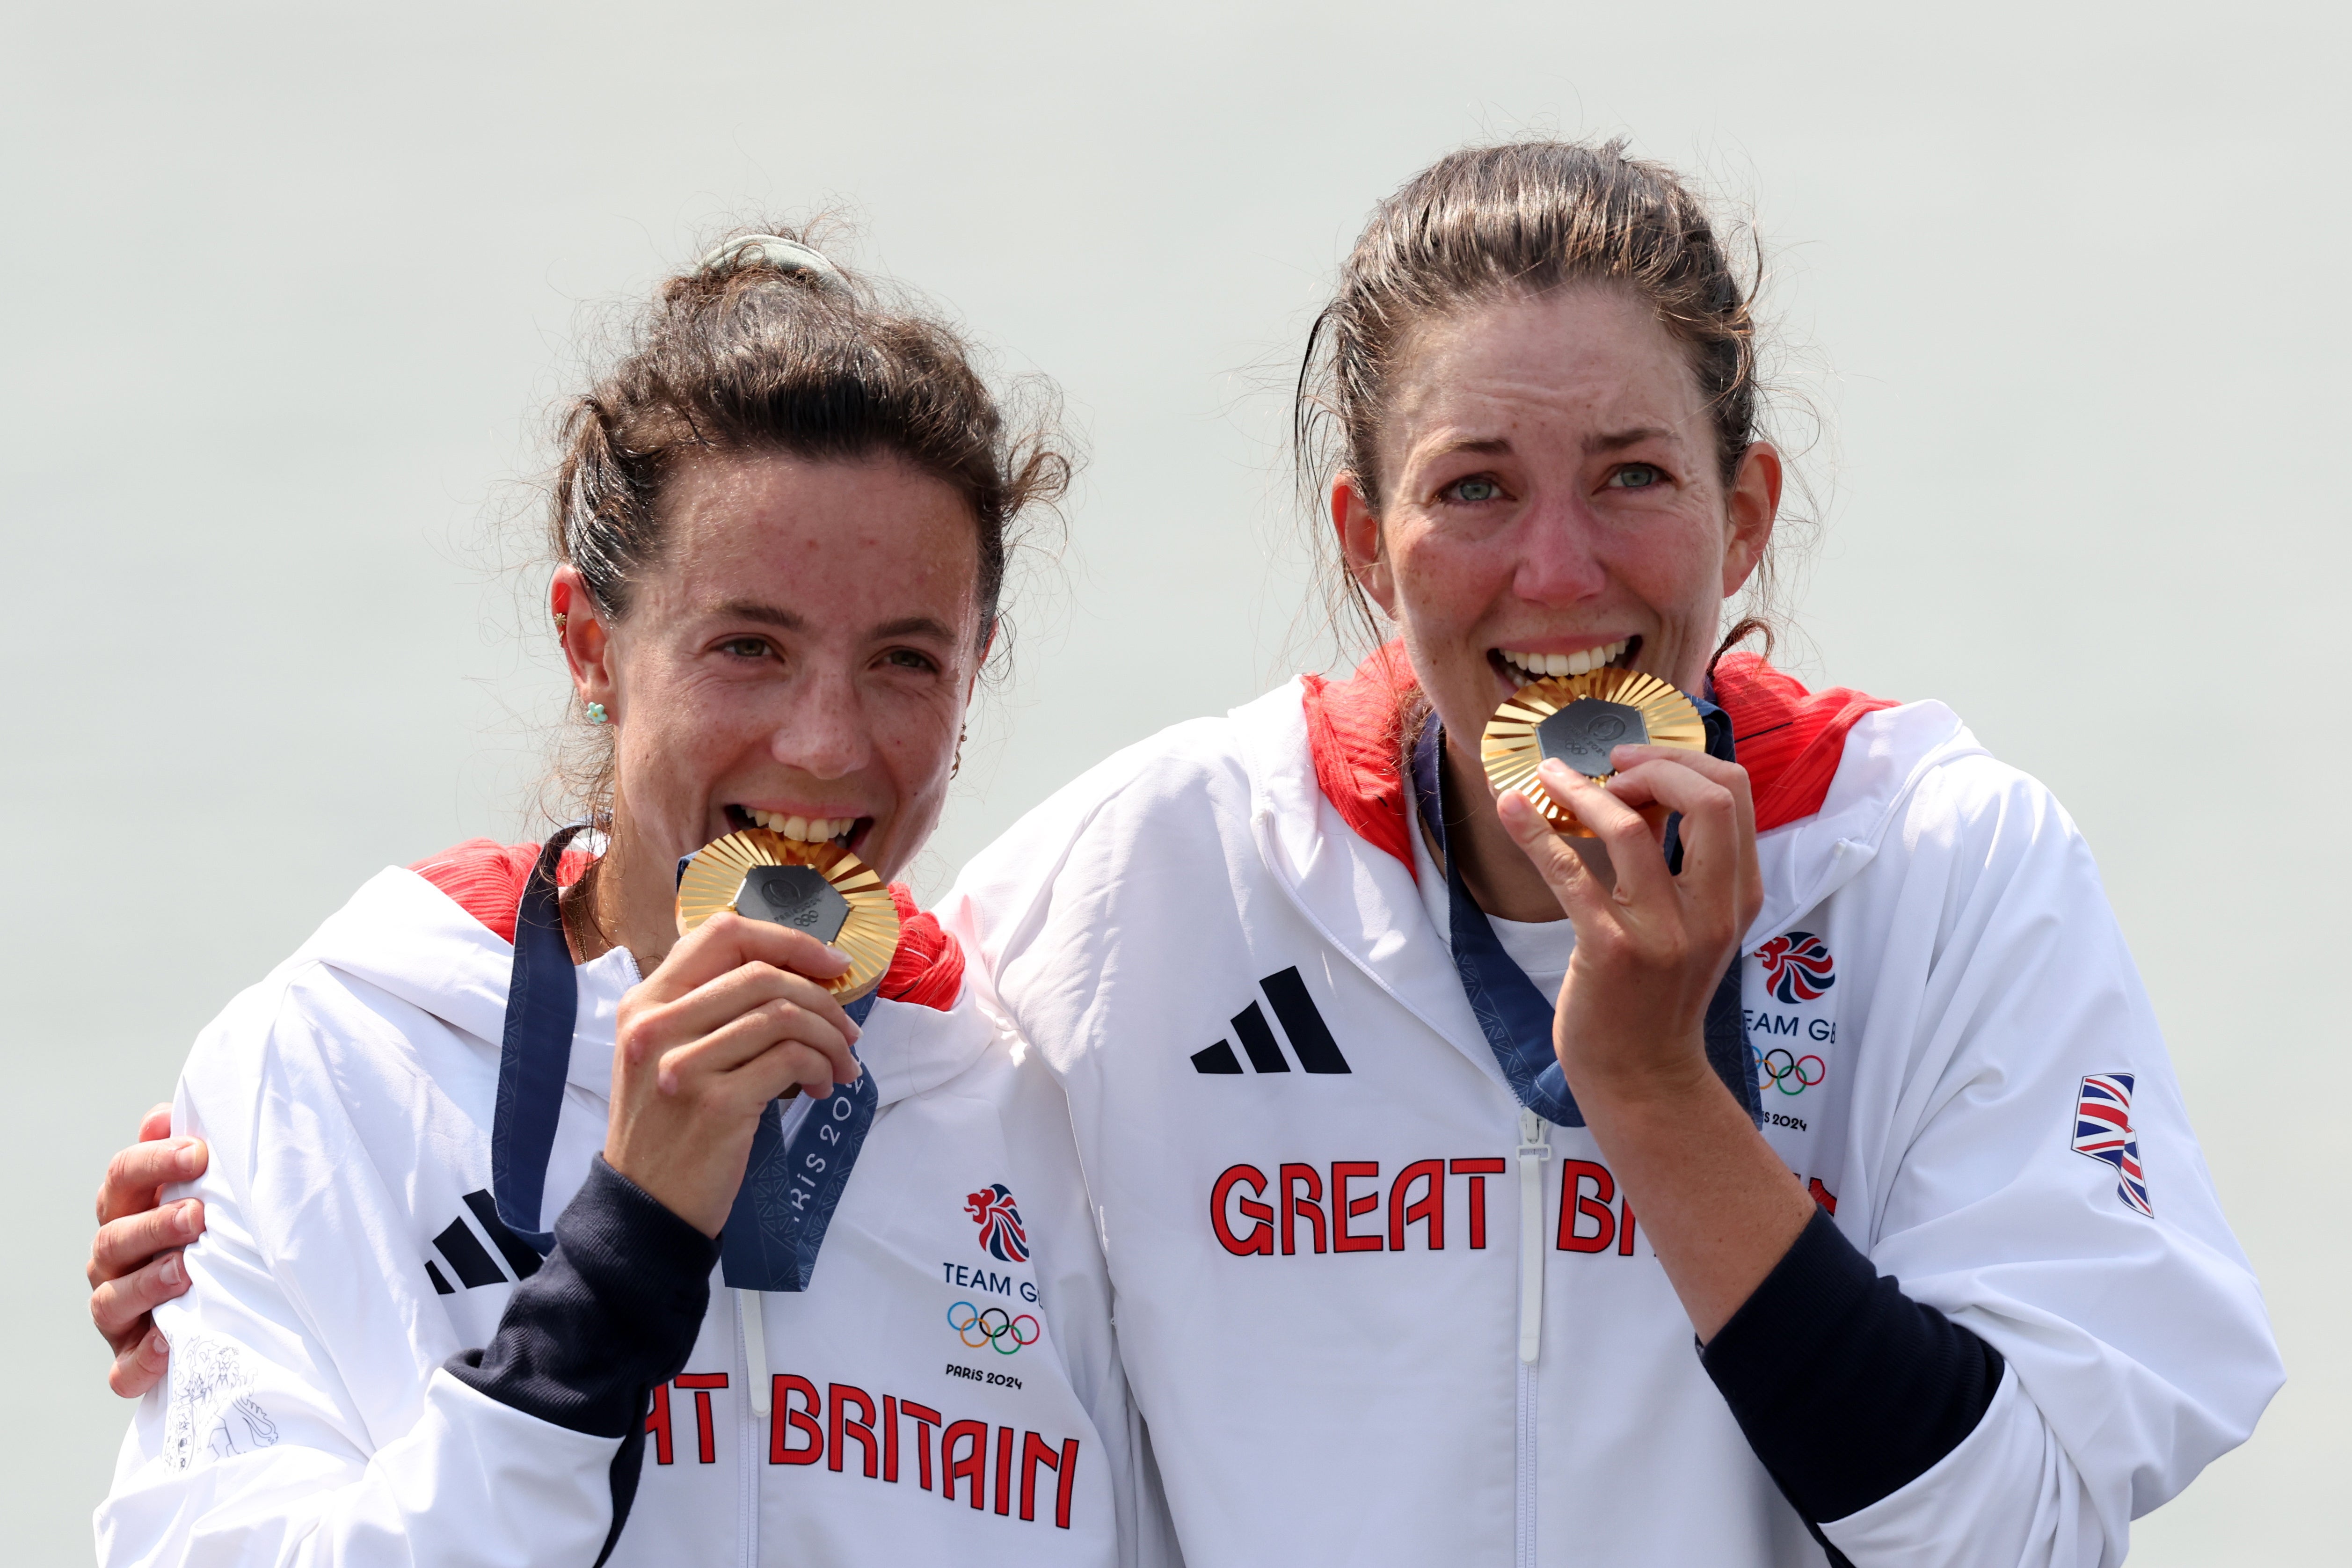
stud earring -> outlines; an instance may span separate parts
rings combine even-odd
[[[553,622],[560,637],[564,634],[568,626],[568,613],[559,611],[553,614]]]
[[[960,773],[962,750],[968,735],[968,726],[960,725],[959,737],[950,778],[953,779]]]
[[[605,724],[608,721],[607,710],[602,702],[591,701],[586,706],[586,714],[591,723],[596,725]]]

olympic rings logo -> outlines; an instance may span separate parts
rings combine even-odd
[[[956,1331],[968,1349],[992,1348],[999,1354],[1010,1356],[1038,1340],[1041,1329],[1037,1320],[1031,1314],[1010,1315],[1000,1306],[981,1310],[968,1300],[959,1300],[947,1310],[949,1326]]]
[[[1824,1081],[1826,1075],[1826,1065],[1821,1057],[1810,1054],[1798,1058],[1784,1048],[1776,1047],[1768,1052],[1758,1052],[1751,1045],[1751,1054],[1756,1057],[1759,1069],[1782,1094],[1794,1097]]]

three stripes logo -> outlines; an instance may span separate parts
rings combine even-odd
[[[1346,1074],[1352,1072],[1310,994],[1297,968],[1293,966],[1264,978],[1258,983],[1302,1068],[1307,1073]],[[1290,1063],[1257,1002],[1254,1000],[1230,1020],[1252,1071],[1261,1074],[1289,1072]],[[1196,1071],[1202,1074],[1240,1074],[1244,1070],[1229,1040],[1222,1039],[1190,1058]]]
[[[432,1258],[425,1259],[425,1268],[437,1294],[448,1295],[483,1286],[507,1283],[509,1278],[462,1216],[454,1219],[432,1242],[460,1283],[456,1288]],[[518,1280],[535,1275],[543,1261],[536,1251],[503,1224],[497,1215],[494,1200],[486,1189],[466,1194],[462,1201]]]

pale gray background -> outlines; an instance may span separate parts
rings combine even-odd
[[[2291,1378],[2255,1440],[2139,1530],[2141,1563],[2341,1559],[2333,1497],[2347,1462],[2342,1007],[2345,739],[2334,663],[2345,567],[2347,29],[2341,6],[1951,7],[1707,5],[645,6],[544,5],[12,7],[0,64],[0,429],[7,605],[0,616],[0,947],[11,963],[5,1184],[16,1213],[0,1319],[15,1389],[0,1435],[0,1514],[10,1563],[79,1562],[127,1410],[106,1394],[79,1277],[100,1159],[170,1086],[191,1034],[372,872],[478,832],[521,836],[558,685],[533,612],[540,579],[499,575],[488,525],[519,509],[590,306],[638,292],[730,216],[841,201],[863,218],[855,257],[926,287],[1022,367],[1056,376],[1093,452],[1063,570],[1033,580],[1015,680],[989,710],[926,888],[1058,780],[1154,727],[1243,700],[1322,653],[1281,461],[1279,387],[1336,260],[1373,200],[1453,144],[1529,129],[1625,133],[1755,209],[1778,253],[1778,301],[1834,438],[1804,459],[1831,505],[1802,617],[1811,676],[1953,704],[1995,750],[2053,784],[2091,837],[2156,999],[2223,1197],[2270,1295]],[[2149,1149],[2157,1203],[2176,1151]]]

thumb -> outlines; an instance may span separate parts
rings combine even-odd
[[[1591,910],[1609,895],[1579,856],[1547,821],[1533,803],[1515,790],[1497,797],[1497,813],[1506,829],[1523,854],[1527,856],[1573,922],[1581,914]]]

